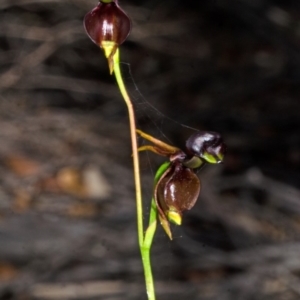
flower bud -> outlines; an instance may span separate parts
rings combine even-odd
[[[93,42],[99,46],[104,49],[107,60],[108,58],[111,74],[113,70],[113,57],[119,45],[121,45],[126,39],[130,32],[131,28],[131,22],[129,18],[123,10],[119,6],[116,0],[112,1],[105,0],[99,3],[93,10],[86,14],[84,21],[84,26],[87,33]]]

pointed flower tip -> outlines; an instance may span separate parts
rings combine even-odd
[[[95,8],[85,15],[84,22],[84,27],[87,34],[94,43],[102,48],[103,42],[114,42],[118,46],[124,42],[128,36],[131,30],[131,20],[127,15],[120,7],[116,1],[102,0]]]
[[[167,213],[167,217],[169,221],[175,224],[180,226],[182,223],[182,217],[180,213],[176,211],[172,210],[169,210]]]
[[[106,58],[107,58],[110,72],[110,74],[112,74],[114,70],[114,57],[118,48],[118,46],[116,43],[108,41],[104,41],[103,43],[102,41],[101,47],[103,48]]]
[[[109,65],[109,69],[110,75],[112,75],[114,71],[114,64],[110,59],[108,63]]]
[[[169,222],[168,221],[164,215],[159,215],[159,218],[161,225],[166,233],[170,240],[172,240],[172,235]]]

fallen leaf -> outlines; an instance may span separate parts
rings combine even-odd
[[[111,188],[106,179],[100,171],[100,170],[92,166],[89,166],[83,170],[83,180],[87,194],[88,198],[99,199],[103,199],[108,198],[111,194]]]
[[[79,169],[72,167],[65,167],[58,172],[56,177],[58,185],[61,189],[62,191],[73,195],[79,197],[83,198],[87,196],[87,193],[86,188],[83,182],[82,175],[82,174]]]
[[[14,173],[17,175],[22,177],[29,176],[37,174],[40,170],[41,166],[38,162],[23,156],[19,155],[11,155],[7,157],[4,160],[5,165]]]

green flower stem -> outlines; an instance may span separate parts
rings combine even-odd
[[[113,68],[116,80],[119,87],[121,93],[126,104],[128,109],[130,128],[130,132],[132,147],[132,152],[134,172],[134,177],[136,193],[137,220],[138,234],[138,238],[141,254],[144,271],[148,300],[155,300],[155,295],[153,279],[151,267],[150,256],[150,251],[153,239],[154,234],[156,229],[156,218],[157,214],[155,202],[153,201],[151,202],[155,204],[151,206],[150,218],[150,222],[149,226],[146,231],[144,240],[143,217],[142,196],[141,185],[138,150],[136,134],[136,128],[134,108],[125,86],[121,72],[120,67],[119,53],[119,49],[117,49],[113,57]]]
[[[115,77],[121,93],[123,97],[128,109],[130,128],[130,132],[132,147],[132,152],[134,172],[134,177],[136,193],[137,215],[138,237],[140,248],[143,244],[144,235],[143,228],[143,213],[142,202],[141,183],[139,165],[139,161],[137,141],[136,132],[135,115],[133,105],[126,89],[121,72],[120,68],[119,57],[119,49],[117,49],[115,53],[113,58],[114,66],[114,71]]]
[[[157,225],[157,208],[154,199],[152,199],[151,203],[151,207],[149,219],[149,225],[145,233],[145,237],[144,240],[143,245],[141,248],[142,257],[144,269],[144,272],[146,283],[148,299],[151,300],[155,300],[155,294],[153,278],[151,266],[150,253],[151,248],[153,240]]]
[[[149,224],[145,234],[143,245],[141,248],[143,262],[144,266],[144,270],[146,282],[148,298],[150,300],[155,300],[155,293],[154,289],[152,271],[151,269],[150,252],[153,240],[157,225],[157,215],[158,213],[156,204],[154,198],[152,198],[151,205],[149,220]],[[160,167],[155,174],[154,185],[155,186],[160,178],[164,173],[169,166],[171,162],[164,162]]]

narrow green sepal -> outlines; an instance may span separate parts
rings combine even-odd
[[[159,168],[156,173],[155,176],[154,183],[157,184],[157,183],[161,177],[169,167],[170,166],[170,162],[164,162]]]

